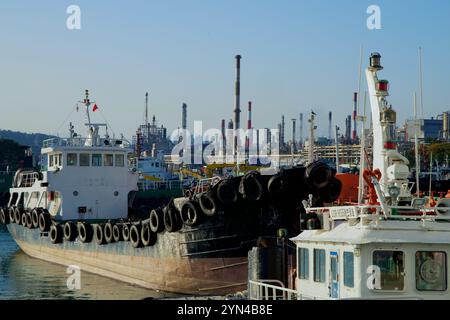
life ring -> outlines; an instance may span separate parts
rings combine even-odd
[[[157,240],[157,234],[151,230],[149,223],[147,223],[143,225],[141,229],[141,239],[143,246],[154,246]]]
[[[197,225],[200,221],[201,215],[201,210],[197,202],[195,201],[189,200],[183,204],[180,214],[182,220],[185,225],[189,226],[193,226]]]
[[[62,227],[58,224],[52,224],[50,227],[49,236],[52,243],[55,244],[61,243],[63,238],[63,232]]]
[[[142,247],[141,234],[141,225],[139,225],[133,224],[130,228],[130,237],[129,235],[130,241],[131,243],[134,248],[138,248]]]
[[[160,233],[160,232],[164,231],[165,226],[164,223],[164,213],[162,209],[158,208],[151,211],[149,219],[149,224],[152,231],[156,233]]]
[[[93,229],[92,225],[86,222],[82,222],[78,224],[78,232],[80,240],[83,243],[89,243],[92,241],[93,237]]]
[[[73,242],[77,237],[77,228],[75,224],[75,223],[68,221],[64,224],[63,234],[64,232],[64,240],[66,241]]]

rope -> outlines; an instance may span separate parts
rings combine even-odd
[[[78,104],[75,104],[72,108],[72,109],[68,115],[65,119],[56,130],[56,136],[59,136],[59,131],[62,127],[62,126],[66,124],[68,120],[76,110],[78,106]]]

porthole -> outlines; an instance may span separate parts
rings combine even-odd
[[[118,190],[117,192],[116,190],[114,193],[114,197],[115,195],[117,197],[119,194]]]
[[[78,191],[74,191],[73,194],[75,197],[79,195]]]

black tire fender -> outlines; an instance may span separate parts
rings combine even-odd
[[[158,208],[151,211],[149,220],[149,224],[152,231],[156,233],[160,233],[160,232],[164,231],[165,227],[164,222],[164,212],[162,209]]]
[[[156,244],[157,238],[157,233],[153,232],[150,227],[150,225],[151,224],[147,223],[143,225],[141,229],[141,239],[143,246],[152,246]]]

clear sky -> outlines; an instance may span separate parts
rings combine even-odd
[[[327,113],[332,110],[336,122],[343,127],[345,115],[352,113],[352,96],[358,85],[359,47],[364,45],[364,67],[371,51],[380,51],[385,69],[381,76],[391,82],[391,102],[398,113],[400,122],[412,115],[412,92],[419,89],[418,62],[418,47],[423,46],[425,116],[431,117],[450,108],[450,93],[448,77],[450,73],[450,1],[437,0],[421,1],[291,0],[196,0],[94,1],[90,0],[50,1],[0,0],[0,128],[30,132],[57,133],[65,135],[66,126],[64,122],[85,89],[89,89],[116,134],[124,133],[129,138],[143,120],[145,91],[150,91],[150,113],[172,130],[180,126],[182,102],[187,103],[189,128],[194,120],[203,120],[205,127],[219,127],[221,118],[231,119],[234,100],[234,55],[242,54],[242,109],[246,110],[247,100],[253,100],[253,126],[275,128],[283,113],[288,120],[313,109],[319,114],[319,134],[327,135]],[[81,30],[66,29],[67,8],[71,3],[81,7]],[[381,30],[367,30],[367,7],[373,4],[381,7]],[[70,120],[82,124],[82,113],[75,113]],[[102,121],[101,113],[95,113],[95,121]],[[245,110],[242,115],[242,124],[247,123]],[[290,137],[291,123],[286,126]]]

